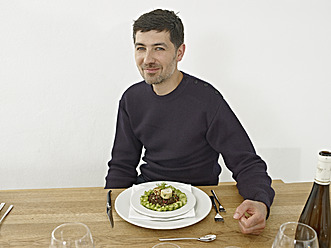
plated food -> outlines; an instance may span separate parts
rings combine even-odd
[[[187,204],[187,197],[185,193],[171,185],[167,185],[164,181],[163,183],[157,185],[153,188],[144,192],[144,194],[140,196],[140,204],[146,208],[156,211],[172,211],[180,208]]]
[[[171,218],[182,215],[188,212],[194,208],[196,202],[196,198],[192,193],[192,186],[186,184],[170,181],[155,181],[132,186],[132,194],[130,198],[130,205],[134,211],[140,214],[147,216],[158,218]],[[163,197],[168,198],[170,199],[162,199],[162,203],[168,203],[164,205],[158,204],[162,207],[157,206],[157,202],[151,203],[148,201],[148,197],[152,197],[152,192],[154,192],[154,188],[160,187],[158,186],[163,185],[167,188],[171,188],[172,194],[176,194],[178,196],[179,200],[176,202],[171,203],[170,197],[171,198],[169,190],[166,190],[162,192]],[[146,207],[147,203],[151,208]],[[157,209],[153,208],[153,203],[156,208]],[[155,199],[158,200],[160,201],[160,199]],[[176,197],[173,198],[176,199]],[[178,202],[181,201],[181,203]]]
[[[119,194],[115,201],[115,209],[119,216],[126,221],[134,225],[145,228],[161,230],[170,230],[182,228],[192,225],[204,219],[209,213],[211,209],[211,202],[209,197],[205,192],[198,188],[187,184],[171,181],[155,181],[144,183],[128,188]],[[171,211],[154,211],[146,208],[140,204],[140,196],[144,194],[144,192],[154,188],[159,184],[164,182],[184,192],[187,197],[187,204],[177,210]]]

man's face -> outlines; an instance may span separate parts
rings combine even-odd
[[[154,30],[145,32],[138,31],[136,34],[135,47],[135,58],[136,64],[142,76],[148,84],[158,84],[162,83],[171,78],[173,74],[177,68],[177,62],[181,60],[182,56],[176,49],[174,45],[170,40],[170,36],[169,32],[164,31],[160,32]],[[180,51],[181,47],[177,50]]]

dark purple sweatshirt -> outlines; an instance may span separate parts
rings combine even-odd
[[[112,158],[108,164],[109,168],[105,188],[121,188],[130,187],[136,181],[137,173],[136,169],[141,157],[142,147],[146,148],[142,158],[144,162],[140,168],[143,177],[148,181],[175,181],[197,185],[217,185],[221,168],[218,162],[220,153],[226,165],[230,169],[237,184],[239,192],[244,198],[263,202],[270,208],[275,194],[271,186],[271,180],[266,171],[266,164],[256,153],[252,144],[247,134],[237,118],[219,92],[208,83],[184,73],[183,79],[177,88],[166,96],[157,96],[151,86],[142,81],[130,87],[123,95],[119,105],[115,139],[112,152]]]

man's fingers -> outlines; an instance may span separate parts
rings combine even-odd
[[[248,218],[247,219],[244,215],[243,217],[239,219],[239,221],[242,225],[243,226],[246,228],[252,227],[257,225],[262,221],[255,216],[252,216]]]
[[[266,212],[266,206],[262,203],[249,200],[245,200],[243,203],[238,206],[233,217],[239,220],[239,227],[242,233],[247,234],[255,234],[257,235],[261,233],[264,229],[266,225],[266,218],[265,220]]]
[[[243,202],[239,205],[235,211],[233,218],[236,219],[240,219],[243,215],[244,217],[244,215],[247,210],[249,206],[246,205],[248,205],[246,201]]]
[[[259,223],[252,225],[250,224],[255,223],[255,221],[251,222],[250,222],[247,220],[254,218],[252,217],[248,219],[247,219],[243,217],[239,220],[239,227],[242,233],[247,234],[257,234],[255,235],[261,234],[265,227],[265,222],[263,221]]]

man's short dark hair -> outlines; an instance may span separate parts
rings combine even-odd
[[[168,31],[170,34],[170,40],[174,45],[177,50],[184,42],[184,28],[181,20],[173,11],[157,9],[142,15],[134,22],[133,27],[133,38],[135,43],[136,37],[136,33],[139,31],[143,32],[147,32],[153,30],[160,32],[164,31]]]

